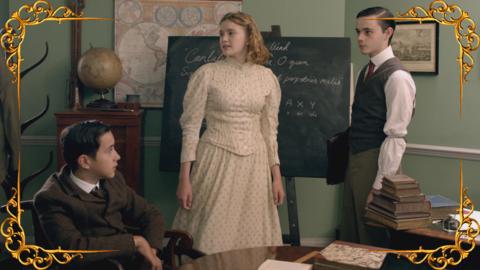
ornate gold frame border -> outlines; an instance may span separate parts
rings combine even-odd
[[[400,15],[400,17],[386,18],[376,18],[374,19],[379,20],[417,21],[421,23],[425,21],[434,21],[441,24],[455,27],[455,35],[457,42],[459,45],[459,56],[457,59],[460,71],[459,76],[460,77],[459,84],[460,94],[459,98],[460,108],[460,112],[462,112],[463,96],[463,83],[467,81],[467,77],[473,68],[474,66],[474,59],[471,54],[471,52],[477,50],[480,45],[480,37],[475,31],[476,25],[472,18],[456,4],[448,5],[444,0],[437,0],[430,3],[429,9],[427,10],[419,6],[415,6],[411,8],[406,12]]]
[[[1,235],[6,238],[5,245],[6,249],[11,253],[12,257],[19,261],[22,265],[27,266],[33,265],[34,269],[46,269],[50,267],[54,261],[60,264],[67,264],[76,257],[83,258],[83,254],[87,253],[110,252],[114,250],[63,250],[59,247],[53,250],[49,250],[38,246],[26,243],[26,236],[21,223],[21,216],[23,212],[20,202],[20,194],[21,188],[20,183],[21,167],[20,156],[19,154],[18,164],[17,187],[12,188],[13,196],[8,200],[6,209],[9,216],[0,224]],[[21,86],[20,71],[22,59],[21,50],[26,33],[26,26],[34,26],[49,21],[57,21],[59,24],[65,21],[84,20],[111,20],[108,18],[92,18],[82,17],[83,13],[77,14],[67,7],[63,6],[53,9],[51,5],[48,1],[39,0],[32,5],[23,5],[17,11],[13,12],[9,20],[5,24],[5,32],[0,38],[0,44],[7,54],[6,65],[10,72],[14,75],[14,79],[12,83],[17,82],[18,111],[21,112],[21,97],[20,92]]]
[[[460,80],[459,84],[460,94],[460,113],[462,113],[463,87],[463,83],[467,81],[467,77],[474,65],[474,59],[470,52],[477,50],[480,45],[480,37],[475,31],[476,25],[472,18],[456,4],[448,5],[444,0],[438,0],[430,3],[428,11],[418,5],[413,7],[399,17],[389,18],[374,18],[380,20],[418,21],[421,23],[425,21],[434,21],[444,25],[455,26],[455,36],[459,46],[459,55],[458,59]],[[474,225],[480,229],[479,222],[471,217],[474,210],[474,205],[467,193],[468,189],[463,187],[463,173],[462,162],[460,159],[460,206],[459,211],[460,221],[460,225],[455,234],[455,244],[441,246],[435,249],[424,249],[420,246],[418,250],[396,250],[384,251],[395,253],[399,256],[404,256],[411,262],[415,264],[421,264],[426,261],[434,269],[444,269],[450,265],[455,266],[460,264],[463,259],[467,258],[469,254],[476,246],[475,238],[479,235],[479,231],[474,229]]]
[[[0,40],[2,47],[7,53],[6,65],[15,78],[17,84],[18,106],[20,112],[20,69],[22,60],[21,53],[21,46],[24,40],[26,32],[26,26],[37,25],[47,21],[56,21],[60,23],[71,20],[110,20],[106,18],[85,18],[66,7],[62,6],[54,10],[48,1],[39,0],[32,5],[24,5],[17,11],[13,13],[11,17],[5,24],[6,33],[2,35]],[[60,264],[67,264],[74,258],[86,253],[111,252],[111,250],[64,250],[60,248],[53,250],[48,250],[38,246],[25,243],[25,233],[21,224],[21,215],[23,211],[19,202],[20,194],[20,157],[18,163],[19,172],[17,176],[17,188],[13,188],[14,194],[7,204],[7,211],[9,216],[0,225],[2,235],[6,238],[5,247],[23,266],[33,265],[37,269],[46,269],[52,265],[54,260]],[[458,59],[460,72],[460,111],[462,111],[463,89],[463,84],[474,65],[474,59],[470,52],[478,50],[480,37],[475,31],[475,22],[457,5],[449,5],[444,1],[432,1],[428,10],[417,5],[398,17],[392,18],[377,18],[388,20],[435,21],[441,24],[454,26],[456,38],[459,44],[460,54]],[[458,265],[475,247],[475,237],[480,233],[472,225],[480,226],[478,221],[470,217],[474,210],[474,205],[467,193],[467,188],[463,189],[463,179],[462,164],[460,160],[460,209],[466,209],[466,213],[459,211],[461,224],[455,235],[455,245],[449,245],[441,246],[435,249],[426,250],[421,247],[417,250],[399,250],[389,251],[405,257],[415,264],[420,264],[426,261],[433,269],[444,269],[449,265]],[[458,258],[453,258],[456,253]]]

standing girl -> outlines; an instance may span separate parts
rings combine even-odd
[[[180,120],[183,133],[181,164],[177,194],[180,206],[173,224],[173,228],[187,231],[192,234],[196,248],[206,253],[214,253],[227,250],[259,246],[282,245],[280,224],[276,206],[282,203],[284,195],[279,166],[277,138],[278,114],[281,95],[279,84],[277,79],[270,69],[262,66],[271,56],[251,15],[240,12],[226,14],[221,20],[219,43],[224,59],[214,63],[205,64],[196,71],[190,79],[183,103],[184,110]],[[207,128],[199,140],[200,127],[205,117]]]

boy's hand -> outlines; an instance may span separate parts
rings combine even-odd
[[[145,238],[141,236],[137,235],[133,236],[134,241],[137,252],[143,256],[145,260],[149,265],[149,269],[154,270],[162,270],[162,264],[161,260],[157,257],[156,252],[156,250],[152,248]]]

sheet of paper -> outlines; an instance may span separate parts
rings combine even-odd
[[[258,269],[259,270],[312,270],[313,265],[300,263],[282,261],[276,260],[267,259]]]

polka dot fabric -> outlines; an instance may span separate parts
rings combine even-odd
[[[277,143],[278,109],[280,98],[280,90],[277,80],[269,68],[248,63],[241,65],[228,59],[219,62],[202,66],[191,78],[184,101],[184,113],[181,119],[183,134],[182,161],[193,161],[191,177],[193,195],[192,210],[178,209],[172,228],[185,230],[191,233],[194,239],[195,248],[209,254],[228,250],[260,246],[274,246],[282,244],[279,220],[277,209],[273,202],[272,185],[270,166],[278,163]],[[198,135],[203,118],[207,119],[207,129],[199,140]]]

